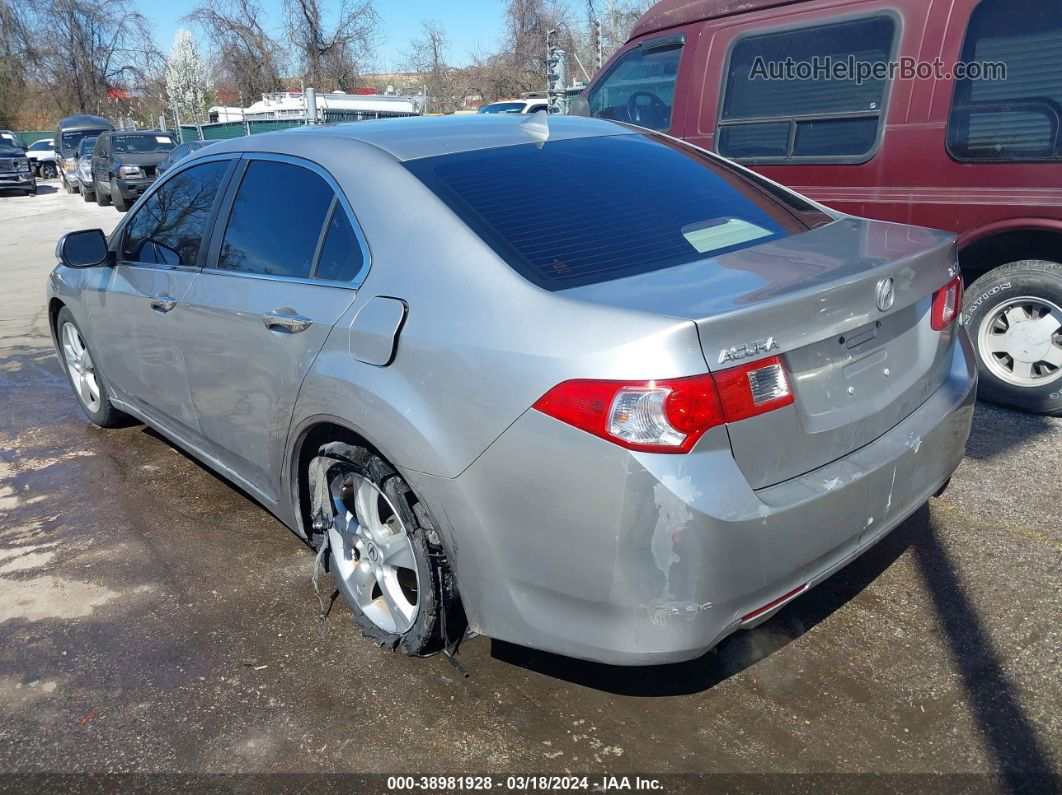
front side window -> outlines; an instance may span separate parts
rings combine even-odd
[[[825,72],[829,64],[867,64],[866,69],[883,68],[892,58],[897,25],[892,17],[878,17],[744,37],[735,42],[730,57],[719,124],[717,149],[722,155],[742,161],[781,161],[795,159],[867,158],[875,150],[882,125],[888,81],[878,76],[866,80]]]
[[[832,219],[804,203],[771,193],[730,166],[687,145],[655,134],[633,134],[551,141],[411,160],[403,163],[516,271],[544,289],[558,290],[620,278],[710,258],[796,234]]]
[[[1007,73],[991,75],[989,79],[965,79],[957,81],[948,132],[948,150],[955,159],[978,162],[1062,161],[1062,69],[1059,64],[1062,53],[1062,4],[1037,0],[984,0],[971,15],[962,55],[964,64],[1005,64]]]
[[[321,176],[306,168],[289,163],[265,160],[255,160],[249,163],[233,202],[217,267],[223,270],[308,279],[312,271],[319,237],[334,196],[333,190]]]
[[[684,41],[680,36],[646,41],[621,56],[605,77],[590,90],[587,98],[591,116],[632,123],[655,130],[668,130],[671,125],[676,82]]]
[[[212,207],[230,161],[215,161],[195,166],[166,181],[146,199],[127,224],[121,251],[122,261],[165,266],[195,266]]]

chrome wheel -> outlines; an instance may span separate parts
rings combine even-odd
[[[990,371],[1005,382],[1022,387],[1040,387],[1062,378],[1062,308],[1045,299],[1026,296],[1012,299],[998,306],[983,319],[978,330],[978,348],[983,361]]]
[[[333,513],[333,522],[329,532],[334,577],[343,582],[360,610],[375,625],[386,632],[401,635],[412,627],[418,615],[420,582],[414,550],[408,533],[393,505],[374,482],[350,471],[334,476],[329,484]]]
[[[91,414],[98,412],[101,405],[101,393],[91,356],[76,326],[68,322],[63,325],[61,333],[61,343],[66,366],[78,397]]]

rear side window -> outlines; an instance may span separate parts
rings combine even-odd
[[[362,250],[348,217],[342,206],[336,200],[333,207],[332,215],[328,225],[314,274],[315,278],[327,280],[347,282],[352,280],[361,269],[364,261]]]
[[[856,76],[840,80],[822,70],[801,70],[800,64],[825,66],[829,62],[866,64],[866,70],[891,61],[896,35],[896,21],[891,17],[878,17],[743,37],[734,44],[730,55],[718,132],[718,151],[729,158],[754,161],[780,161],[792,159],[862,159],[874,152],[883,120],[887,80],[872,77],[862,81]]]
[[[483,150],[409,161],[404,164],[517,271],[544,289],[556,290],[614,279],[703,259],[782,238],[809,228],[799,213],[808,207],[790,207],[764,191],[730,167],[686,145],[659,135],[623,135],[555,141]],[[820,221],[830,220],[819,212]]]
[[[587,97],[591,116],[633,123],[654,130],[668,130],[671,125],[676,82],[684,39],[672,36],[663,39],[649,40],[621,56],[603,79],[594,86]]]
[[[234,200],[218,262],[218,269],[307,279],[311,273],[321,231],[333,200],[333,190],[321,176],[311,170],[289,163],[255,159],[249,163]]]
[[[1006,76],[992,74],[989,79],[966,79],[957,81],[948,134],[948,148],[952,156],[959,160],[1003,162],[1062,160],[1062,66],[1062,3],[1037,0],[985,0],[976,7],[971,17],[962,55],[963,63],[1006,64]]]
[[[230,161],[214,161],[193,167],[168,180],[146,199],[127,224],[121,252],[122,261],[171,266],[195,266],[211,209]]]

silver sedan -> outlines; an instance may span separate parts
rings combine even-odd
[[[952,235],[839,215],[729,162],[665,136],[609,121],[540,115],[388,120],[257,135],[219,143],[178,163],[152,186],[108,238],[100,229],[73,233],[60,240],[47,302],[57,348],[85,414],[102,427],[141,420],[252,495],[316,549],[367,636],[412,655],[453,646],[468,631],[581,658],[633,665],[695,658],[734,631],[757,624],[859,555],[944,487],[963,455],[971,420],[976,376],[969,338],[956,322],[963,295]]]

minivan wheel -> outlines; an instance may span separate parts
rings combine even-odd
[[[1007,264],[985,274],[967,289],[963,319],[977,350],[980,379],[979,396],[988,401],[1042,415],[1062,414],[1062,264],[1045,261],[1031,260]]]
[[[327,504],[323,506],[329,543],[329,569],[338,589],[344,597],[364,635],[385,647],[398,648],[407,655],[427,655],[443,649],[444,618],[441,611],[451,609],[456,599],[452,575],[432,521],[406,482],[386,461],[364,448],[334,442],[321,448],[322,455],[311,461],[310,468],[325,476],[327,483]],[[456,630],[452,616],[449,637]]]
[[[126,422],[129,416],[114,407],[109,399],[103,380],[84,338],[69,309],[64,307],[59,313],[56,326],[60,355],[66,374],[84,412],[93,423],[104,428],[115,427]]]

